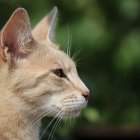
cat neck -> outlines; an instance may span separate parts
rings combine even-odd
[[[0,134],[0,138],[3,139],[6,137],[7,138],[6,140],[14,139],[27,140],[39,140],[39,132],[41,121],[36,122],[33,126],[32,123],[36,116],[31,115],[30,113],[31,109],[24,104],[19,98],[12,96],[12,93],[8,93],[11,91],[6,92],[8,91],[5,92],[3,88],[0,87],[0,96],[4,97],[2,98],[0,98]]]

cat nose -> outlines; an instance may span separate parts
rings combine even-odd
[[[83,92],[82,94],[86,100],[87,102],[90,96],[90,93],[88,92]]]

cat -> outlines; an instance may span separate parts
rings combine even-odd
[[[60,50],[58,45],[53,42],[54,28],[55,30],[57,15],[57,7],[54,7],[50,13],[45,17],[31,30],[30,22],[27,11],[23,8],[17,8],[12,15],[5,25],[2,29],[0,35],[0,140],[39,140],[39,131],[41,123],[41,119],[46,116],[50,116],[61,119],[79,116],[81,109],[86,107],[90,95],[88,89],[79,77],[76,68],[74,61],[65,53],[61,50]]]

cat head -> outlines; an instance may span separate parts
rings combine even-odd
[[[54,44],[52,40],[56,23],[57,13],[57,8],[55,7],[49,14],[40,21],[32,31],[30,25],[29,18],[26,10],[22,8],[18,8],[12,15],[4,27],[1,32],[1,52],[2,66],[5,70],[7,88],[15,97],[19,98],[22,103],[27,105],[31,109],[35,109],[40,108],[35,113],[43,112],[47,116],[55,116],[65,118],[70,117],[74,117],[79,115],[81,110],[86,106],[89,96],[89,91],[79,77],[76,68],[74,61],[65,53],[59,49],[58,45]]]

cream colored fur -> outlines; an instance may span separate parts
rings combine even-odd
[[[30,25],[27,12],[22,8],[18,8],[13,14],[2,30],[1,33],[1,47],[0,51],[1,55],[0,68],[0,140],[39,140],[40,120],[33,125],[30,123],[36,118],[40,115],[40,119],[43,118],[44,116],[63,117],[61,118],[75,117],[79,115],[81,110],[86,106],[87,102],[87,98],[89,95],[88,90],[84,84],[80,79],[77,73],[75,64],[71,58],[66,54],[62,51],[58,49],[58,45],[54,44],[51,40],[52,40],[51,32],[53,32],[54,24],[57,12],[57,8],[54,8],[49,15],[45,18],[35,27],[31,33]],[[64,72],[62,74],[60,69]]]

